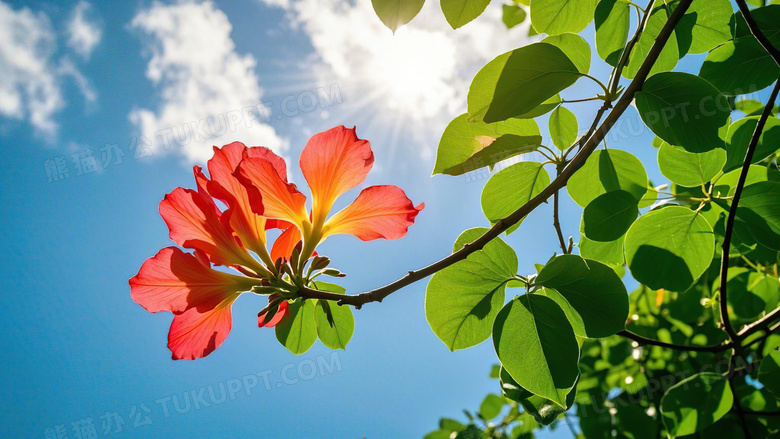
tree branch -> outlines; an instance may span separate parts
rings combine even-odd
[[[734,224],[741,195],[758,141],[765,125],[771,113],[780,88],[780,80],[777,80],[771,94],[757,123],[748,146],[739,178],[731,204],[725,228],[724,238],[722,246],[722,255],[720,271],[720,314],[725,330],[737,348],[739,345],[740,335],[736,332],[731,323],[728,314],[727,286],[730,248]]]
[[[769,54],[771,56],[778,66],[780,66],[780,51],[772,45],[770,41],[760,29],[757,23],[752,16],[745,0],[736,0],[739,10],[741,11],[746,23],[752,34]]]
[[[624,330],[617,333],[617,335],[630,339],[642,345],[649,345],[662,347],[677,350],[685,351],[708,352],[715,353],[724,351],[732,347],[733,343],[730,341],[717,345],[708,346],[680,345],[668,343],[653,339],[647,338],[627,330]]]
[[[568,254],[567,247],[561,228],[559,220],[559,190],[556,190],[553,196],[553,223],[563,254]],[[561,164],[556,165],[557,171],[557,175],[560,175],[563,165]]]
[[[299,290],[300,297],[320,298],[336,301],[340,304],[352,305],[359,309],[365,303],[376,301],[380,302],[391,293],[431,275],[457,262],[465,259],[469,255],[481,249],[489,242],[526,216],[560,189],[566,185],[569,179],[585,162],[633,100],[634,96],[641,88],[650,71],[676,26],[691,4],[693,0],[681,0],[658,35],[654,43],[632,81],[598,129],[590,136],[579,151],[560,175],[536,196],[507,217],[499,221],[487,232],[461,249],[434,263],[418,270],[410,272],[401,278],[383,287],[362,294],[342,296],[335,298],[318,295],[311,295],[313,291],[307,288]],[[599,113],[603,113],[610,105],[606,100]]]

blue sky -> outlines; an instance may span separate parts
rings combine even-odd
[[[175,186],[193,187],[191,164],[202,163],[211,147],[236,140],[272,147],[294,163],[310,135],[340,124],[357,126],[358,135],[371,141],[376,157],[376,167],[364,184],[397,184],[425,208],[404,240],[365,243],[351,237],[332,237],[319,250],[348,275],[342,282],[352,294],[378,287],[446,255],[461,230],[487,225],[478,203],[484,180],[471,181],[466,177],[430,177],[438,137],[448,122],[464,110],[467,86],[479,67],[499,53],[527,42],[524,29],[505,30],[499,22],[500,2],[493,2],[484,17],[458,31],[449,30],[435,2],[429,2],[420,17],[392,37],[366,5],[333,7],[330,2],[246,0],[184,4],[52,1],[0,3],[1,28],[20,32],[1,32],[0,139],[6,156],[0,161],[3,263],[0,267],[2,352],[1,435],[5,437],[41,437],[61,426],[68,437],[79,437],[73,427],[91,418],[99,437],[220,437],[381,438],[418,437],[436,428],[439,416],[462,418],[461,409],[476,410],[485,394],[500,391],[487,375],[496,358],[490,342],[452,354],[432,333],[424,317],[425,280],[397,292],[380,304],[370,304],[355,313],[357,330],[346,351],[332,352],[320,344],[296,358],[277,343],[273,331],[256,327],[256,312],[266,304],[264,298],[243,296],[234,304],[233,329],[225,344],[205,359],[173,362],[165,345],[171,314],[150,314],[131,300],[127,282],[144,260],[171,243],[156,205]],[[508,240],[518,253],[522,274],[551,257],[557,246],[549,206],[542,206]],[[631,108],[609,146],[628,150],[652,164],[651,137]],[[235,129],[210,139],[187,138],[166,148],[159,134],[212,116],[235,121]],[[183,406],[185,395],[219,393],[220,386],[235,396],[208,407]],[[561,216],[566,235],[577,233],[581,211],[566,199]],[[598,89],[580,81],[568,98],[591,96]],[[595,55],[591,74],[607,79],[609,71]],[[584,126],[593,105],[572,106]],[[102,423],[119,416],[123,421],[121,434],[116,426]],[[132,149],[143,136],[151,141],[147,149]],[[656,170],[647,169],[654,183],[664,182]],[[251,113],[261,103],[270,113]],[[100,168],[91,172],[90,153]],[[582,33],[592,42],[592,27]],[[293,165],[293,180],[303,181]]]

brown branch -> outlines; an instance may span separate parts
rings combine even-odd
[[[778,66],[780,66],[780,51],[772,45],[770,41],[760,29],[757,23],[752,16],[745,0],[736,0],[739,10],[741,11],[747,25],[752,34],[769,54],[771,56]]]
[[[772,110],[780,88],[780,80],[777,80],[771,94],[757,123],[748,146],[739,178],[732,200],[725,228],[724,238],[722,246],[722,256],[720,270],[720,314],[723,325],[731,340],[735,342],[735,347],[739,346],[740,335],[736,332],[731,323],[728,314],[727,288],[730,248],[734,225],[738,207],[742,192],[757,144]]]
[[[318,298],[336,301],[340,304],[352,305],[359,309],[365,303],[382,301],[385,297],[402,288],[425,278],[457,262],[465,259],[469,255],[479,250],[510,227],[521,220],[555,193],[566,185],[569,179],[585,162],[633,100],[634,96],[641,88],[650,71],[676,26],[691,4],[693,0],[681,0],[658,35],[648,54],[631,82],[604,121],[587,140],[562,173],[536,196],[507,217],[500,220],[487,232],[461,249],[434,263],[418,270],[410,272],[398,280],[377,289],[359,294],[334,297],[306,288],[299,290],[300,297]],[[599,113],[603,113],[610,106],[606,100]]]
[[[662,347],[677,350],[685,351],[708,352],[715,353],[724,351],[732,347],[733,343],[730,341],[722,343],[718,345],[705,346],[685,345],[678,345],[644,337],[640,335],[626,330],[624,330],[617,333],[617,335],[630,339],[642,345],[649,345]]]
[[[556,190],[553,196],[553,225],[555,229],[563,254],[568,254],[567,247],[561,228],[559,220],[559,190]],[[556,168],[557,168],[557,175],[560,175],[562,168],[566,165],[562,164],[558,164]]]
[[[738,334],[740,339],[744,339],[756,332],[760,330],[766,329],[772,322],[780,317],[780,308],[777,308],[771,312],[763,317],[759,320],[743,328]],[[772,333],[771,329],[769,332]]]

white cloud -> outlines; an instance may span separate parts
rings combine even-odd
[[[53,116],[66,105],[61,88],[63,78],[68,77],[73,79],[89,103],[94,103],[97,97],[88,81],[66,55],[56,60],[57,43],[56,34],[47,15],[42,12],[34,13],[28,7],[17,10],[0,1],[0,79],[0,115],[13,119],[29,121],[38,133],[51,142],[56,138],[58,125]]]
[[[85,59],[89,59],[92,52],[99,43],[102,37],[102,31],[95,19],[90,17],[91,7],[90,3],[82,0],[74,8],[67,26],[68,40],[68,46]]]
[[[56,48],[56,39],[48,17],[42,13],[35,14],[26,8],[16,11],[6,4],[0,1],[0,79],[0,114],[15,119],[28,119],[38,132],[50,138],[56,134],[57,125],[52,116],[65,105],[61,95],[56,70],[52,63],[51,58]]]
[[[437,1],[428,1],[416,18],[393,34],[377,18],[370,1],[260,0],[268,5],[284,8],[293,27],[300,28],[310,37],[318,62],[311,70],[323,81],[338,82],[345,96],[344,105],[358,107],[352,111],[364,115],[375,115],[371,125],[384,125],[388,139],[410,139],[417,141],[406,143],[424,157],[430,156],[446,123],[465,110],[466,97],[471,80],[478,70],[495,56],[524,44],[527,33],[527,24],[508,31],[501,21],[501,7],[499,3],[491,4],[482,16],[461,28],[454,30],[448,25]]]
[[[268,146],[280,152],[286,149],[286,142],[278,136],[272,127],[257,120],[250,121],[247,107],[261,104],[262,92],[254,71],[256,60],[250,55],[239,55],[230,36],[232,27],[226,15],[211,2],[200,3],[187,2],[171,5],[155,4],[137,13],[130,26],[143,34],[149,61],[145,75],[159,90],[160,103],[156,110],[134,109],[128,118],[152,144],[153,151],[168,147],[182,152],[188,161],[204,161],[212,155],[211,145],[221,145],[237,140],[247,144]],[[238,117],[243,118],[238,124],[230,124]]]

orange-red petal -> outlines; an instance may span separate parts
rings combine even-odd
[[[190,360],[204,357],[221,345],[229,333],[232,325],[231,306],[234,299],[228,299],[211,308],[190,308],[183,312],[175,315],[169,331],[168,340],[168,347],[172,353],[172,358],[176,360],[181,359],[186,359]]]
[[[174,312],[182,312],[190,308],[213,308],[225,300],[236,297],[240,292],[249,290],[255,282],[247,278],[215,270],[206,265],[196,257],[175,247],[162,248],[154,257],[145,260],[137,275],[129,280],[132,300],[151,312],[167,311]]]
[[[324,220],[337,197],[361,183],[365,178],[373,165],[374,157],[369,142],[358,138],[354,128],[348,130],[343,125],[315,135],[309,140],[300,157],[300,167],[312,191],[312,221],[316,223]]]
[[[354,202],[328,220],[324,229],[324,235],[343,233],[351,234],[365,241],[381,238],[390,239],[402,238],[406,233],[409,226],[413,224],[416,216],[424,207],[424,203],[415,206],[402,190],[396,186],[388,185],[368,187],[362,191]]]
[[[177,188],[166,196],[159,206],[160,214],[168,226],[170,238],[180,246],[203,251],[214,264],[227,266],[235,264],[248,265],[253,265],[251,257],[236,240],[228,226],[220,219],[221,215],[213,201],[208,195],[189,189]]]
[[[225,202],[233,213],[231,217],[230,225],[245,246],[256,251],[265,244],[265,218],[258,215],[255,211],[262,213],[262,207],[257,205],[254,211],[246,189],[233,174],[244,156],[251,157],[265,158],[270,162],[281,176],[286,176],[286,165],[284,160],[269,149],[264,147],[253,147],[247,148],[242,142],[234,142],[220,148],[214,147],[214,157],[208,161],[208,167],[211,180],[208,185],[208,190],[211,195]]]
[[[270,161],[263,158],[251,157],[245,157],[239,165],[234,174],[245,187],[252,205],[256,213],[261,214],[267,218],[288,221],[301,227],[303,223],[307,221],[307,216],[305,206],[306,197],[299,191],[295,185],[286,181]]]
[[[271,319],[271,320],[264,324],[264,320],[267,313],[265,312],[258,315],[258,327],[272,327],[276,325],[289,313],[288,306],[288,302],[285,300],[279,303],[278,310]]]
[[[290,227],[283,231],[274,243],[271,252],[271,258],[275,261],[279,258],[287,259],[289,260],[293,250],[301,240],[301,234],[299,230],[296,226],[292,225]]]

